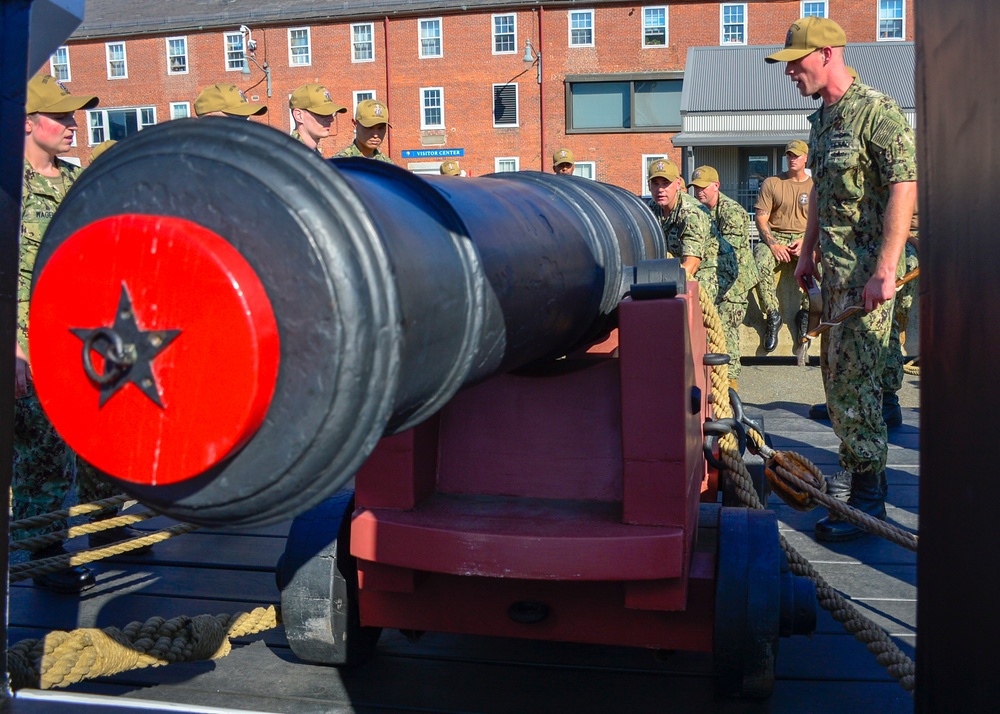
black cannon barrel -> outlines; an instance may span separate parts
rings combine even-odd
[[[600,336],[612,326],[617,305],[632,281],[632,268],[640,261],[666,257],[658,224],[644,204],[630,192],[584,179],[527,172],[474,178],[430,177],[428,180],[384,163],[361,159],[323,160],[294,139],[254,123],[238,123],[226,118],[173,121],[136,134],[84,173],[57,211],[35,262],[31,348],[83,327],[115,331],[115,304],[95,304],[93,325],[60,324],[58,305],[49,310],[39,300],[53,301],[45,275],[56,275],[58,266],[78,266],[64,254],[109,245],[87,270],[59,267],[74,283],[78,272],[87,272],[77,288],[63,288],[57,300],[85,300],[126,292],[136,318],[150,322],[161,306],[180,304],[200,326],[203,316],[211,335],[198,335],[192,324],[158,325],[173,328],[179,336],[157,356],[149,358],[162,405],[126,395],[129,367],[114,369],[113,349],[99,340],[89,346],[107,359],[104,376],[123,382],[99,388],[84,372],[80,357],[36,375],[43,404],[71,446],[148,505],[186,522],[215,525],[224,523],[270,523],[313,507],[348,482],[382,436],[412,427],[439,410],[464,385],[540,360],[557,357]],[[203,228],[236,249],[266,293],[280,340],[273,392],[260,423],[235,440],[227,453],[213,453],[204,471],[170,475],[156,473],[164,441],[149,435],[197,418],[197,411],[174,406],[184,402],[170,390],[193,387],[203,379],[224,385],[240,356],[222,365],[212,358],[212,339],[240,331],[225,324],[227,312],[213,302],[212,290],[168,272],[170,251],[187,250],[187,235],[174,241],[158,235],[156,225],[193,235]],[[187,385],[171,386],[170,372],[194,344],[209,344]],[[73,398],[87,402],[86,390],[66,388],[67,381],[90,380],[92,417],[69,420],[58,417],[74,406],[57,402]],[[143,233],[135,225],[153,225],[148,253],[132,271],[123,250]],[[217,450],[198,443],[198,424],[187,424],[184,438],[171,449]],[[132,435],[99,431],[134,424],[136,453],[111,460],[110,451],[132,448]],[[143,412],[102,423],[119,409]],[[139,216],[129,224],[104,220],[120,216]],[[201,400],[225,399],[224,386]]]

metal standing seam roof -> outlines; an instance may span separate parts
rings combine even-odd
[[[783,47],[779,45],[729,47],[691,47],[688,51],[681,101],[681,113],[762,112],[810,112],[816,109],[816,101],[808,97],[802,97],[789,79],[783,74],[784,63],[769,64],[764,61],[765,57]],[[910,42],[849,43],[845,49],[845,61],[857,71],[862,82],[894,98],[904,111],[915,109],[914,75],[915,69],[914,43]]]

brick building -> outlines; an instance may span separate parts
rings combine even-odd
[[[69,155],[87,164],[93,145],[163,121],[190,115],[199,90],[218,81],[237,84],[252,101],[267,104],[269,112],[256,119],[286,133],[292,128],[286,100],[296,87],[310,81],[326,85],[336,101],[351,109],[363,98],[376,97],[390,106],[389,153],[398,164],[416,171],[435,170],[446,157],[457,157],[473,175],[516,169],[551,170],[551,153],[564,146],[575,151],[578,172],[644,194],[646,162],[667,155],[686,166],[690,158],[671,140],[682,129],[681,98],[687,75],[685,66],[691,47],[782,45],[788,25],[803,14],[823,14],[841,23],[852,42],[889,43],[913,41],[912,0],[763,0],[756,2],[692,2],[687,0],[659,3],[490,0],[366,0],[348,3],[320,0],[87,0],[85,20],[45,69],[62,78],[74,94],[97,94],[102,100],[96,111],[80,112],[78,144]],[[350,115],[340,115],[322,150],[329,156],[353,141]],[[787,82],[775,65],[765,81]]]

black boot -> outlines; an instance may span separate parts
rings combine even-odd
[[[829,420],[830,418],[829,411],[826,403],[819,403],[811,406],[808,412],[809,418],[815,420]]]
[[[764,349],[766,353],[773,352],[776,348],[778,340],[778,334],[781,324],[781,317],[779,311],[775,310],[768,314],[766,321],[766,329],[764,343]]]
[[[796,330],[797,344],[805,343],[806,339],[806,335],[808,331],[809,319],[809,310],[801,309],[795,314],[794,322]]]
[[[96,583],[93,572],[85,566],[75,566],[50,573],[39,575],[33,578],[34,583],[38,586],[55,592],[67,594],[78,594],[93,587]],[[30,559],[35,561],[68,553],[61,542],[32,553]]]
[[[887,483],[884,471],[877,474],[869,472],[856,472],[850,475],[850,495],[847,501],[848,505],[882,521],[886,518],[885,500],[887,492]],[[839,542],[856,539],[866,534],[866,531],[845,520],[841,520],[831,512],[828,516],[817,522],[815,528],[815,536],[818,541],[829,542]],[[828,493],[830,493],[830,480],[828,480]],[[841,495],[830,494],[840,499]]]
[[[128,526],[121,526],[89,534],[88,539],[90,548],[99,548],[107,546],[127,540],[144,536],[148,534]],[[152,549],[152,545],[147,545],[127,552],[128,555],[144,555],[150,553]]]
[[[883,392],[882,405],[882,416],[887,428],[892,429],[902,426],[902,416],[898,396],[895,392]]]

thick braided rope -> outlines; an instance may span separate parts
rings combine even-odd
[[[180,524],[155,532],[148,535],[119,542],[102,548],[64,554],[33,561],[10,565],[10,582],[15,582],[66,568],[84,564],[126,553],[133,550],[164,541],[172,537],[195,530],[198,526],[190,524]]]
[[[25,550],[33,552],[54,544],[63,542],[73,538],[140,522],[158,515],[152,511],[146,511],[132,515],[123,515],[99,521],[73,526],[59,531],[14,542],[9,545],[10,550]]]
[[[862,614],[829,585],[807,560],[790,545],[783,536],[779,536],[782,548],[786,554],[792,573],[810,578],[816,585],[817,599],[821,607],[830,612],[843,627],[875,655],[877,660],[906,691],[912,692],[915,687],[915,663],[901,651],[884,630]],[[760,509],[764,507],[752,486],[752,480],[739,453],[736,438],[730,434],[719,439],[720,454],[724,463],[729,467],[741,499],[749,508]],[[709,349],[713,352],[725,352],[725,339],[715,306],[704,292],[699,291],[700,303],[709,337]],[[717,366],[711,370],[712,392],[715,416],[719,418],[733,417],[728,394],[728,369],[723,365],[725,380],[716,379]]]
[[[123,494],[86,504],[75,505],[69,508],[15,521],[10,524],[9,529],[11,531],[41,527],[67,518],[98,512],[107,508],[118,506],[130,500],[129,496]]]
[[[121,629],[110,627],[102,629],[86,628],[68,632],[54,631],[41,639],[23,640],[8,649],[8,662],[12,688],[16,690],[27,687],[45,689],[63,687],[91,678],[106,676],[133,669],[161,666],[170,663],[216,659],[227,655],[231,649],[231,638],[251,635],[276,627],[280,622],[280,616],[274,605],[234,615],[202,615],[194,617],[183,616],[167,620],[157,616],[144,622],[134,622]]]

